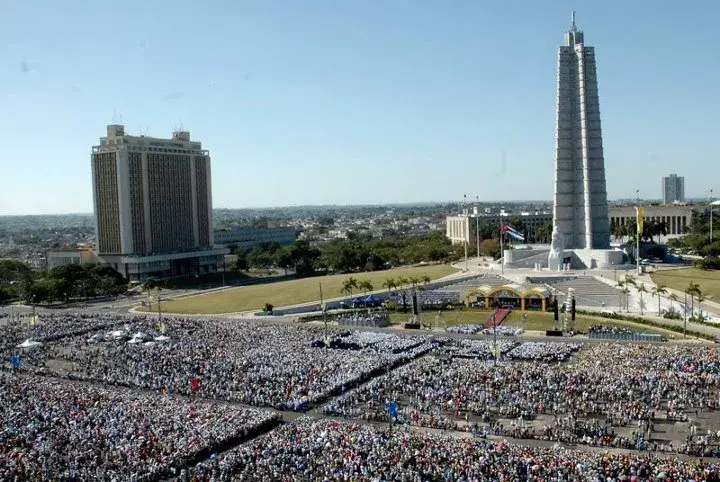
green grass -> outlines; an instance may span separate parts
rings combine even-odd
[[[711,300],[720,301],[720,271],[707,270],[702,270],[694,268],[681,269],[661,270],[651,274],[652,281],[656,283],[661,283],[670,288],[683,292],[688,286],[691,281],[698,284],[704,296]]]
[[[369,279],[375,290],[382,290],[383,281],[389,278],[428,276],[433,281],[458,271],[448,265],[427,265],[429,266],[406,267],[383,271],[316,277],[258,285],[239,287],[162,302],[162,312],[184,314],[211,314],[230,313],[262,309],[265,303],[271,303],[275,308],[319,300],[319,283],[321,283],[325,300],[344,296],[341,292],[342,283],[351,276],[360,281]]]
[[[503,324],[508,326],[521,327],[527,331],[539,331],[552,330],[554,325],[553,314],[549,312],[536,312],[528,311],[526,320],[522,320],[522,312],[513,310]],[[650,333],[669,334],[665,331],[646,327],[641,325],[615,320],[609,320],[604,318],[577,314],[575,324],[576,330],[586,332],[591,325],[601,325],[629,328],[639,332]],[[485,323],[491,312],[478,310],[467,310],[463,311],[443,311],[442,316],[448,326],[463,324]],[[394,313],[391,316],[391,323],[407,323],[410,314]],[[423,312],[422,319],[423,323],[428,324],[434,323],[437,312]]]

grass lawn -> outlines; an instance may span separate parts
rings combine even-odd
[[[429,276],[433,281],[458,271],[448,265],[427,265],[429,266],[408,267],[374,272],[347,274],[308,278],[258,285],[238,287],[210,293],[196,295],[162,303],[163,312],[183,314],[212,314],[229,313],[262,309],[265,303],[271,303],[275,308],[319,300],[319,283],[322,282],[323,294],[326,300],[343,296],[341,292],[342,283],[351,276],[360,281],[369,279],[375,290],[381,290],[383,281],[389,278]]]
[[[720,271],[707,270],[703,270],[692,268],[683,269],[661,270],[651,274],[652,279],[656,284],[661,283],[670,288],[683,292],[687,287],[691,281],[698,284],[705,297],[714,301],[720,301]]]
[[[553,312],[527,312],[527,320],[522,320],[522,312],[513,310],[503,324],[508,326],[521,327],[527,331],[542,331],[554,329]],[[616,320],[577,314],[575,324],[576,330],[586,332],[590,326],[598,324],[629,328],[639,332],[656,333],[667,335],[668,332],[641,325]],[[485,323],[491,311],[442,311],[442,316],[448,325]],[[392,323],[405,323],[410,318],[410,314],[394,313],[390,315]],[[434,323],[437,313],[428,311],[422,314],[423,323]]]

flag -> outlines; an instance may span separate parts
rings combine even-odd
[[[166,330],[165,323],[163,322],[161,322],[157,324],[157,331],[161,333],[162,334],[164,334]]]
[[[191,390],[195,392],[199,391],[200,383],[199,379],[195,378],[191,379]]]
[[[32,327],[33,327],[38,323],[38,319],[37,315],[32,315],[30,318],[29,322],[29,326]]]
[[[19,368],[21,362],[21,358],[20,355],[15,355],[10,358],[10,362],[13,368],[15,369]]]
[[[501,223],[501,233],[503,234],[507,234],[516,240],[524,242],[525,241],[525,237],[520,233],[510,226],[502,222]]]
[[[638,206],[637,211],[637,231],[639,235],[642,235],[644,226],[644,210],[643,206]]]

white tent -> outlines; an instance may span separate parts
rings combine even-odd
[[[125,332],[124,332],[120,330],[115,330],[117,331],[112,331],[110,334],[111,337],[116,338],[120,338],[125,336]]]
[[[134,337],[127,342],[130,344],[138,344],[143,343],[143,339]]]
[[[16,348],[32,348],[43,345],[41,344],[43,343],[34,341],[27,339],[22,343],[16,346]]]
[[[158,342],[162,342],[169,341],[170,339],[170,337],[163,335],[161,335],[154,338],[154,340]]]

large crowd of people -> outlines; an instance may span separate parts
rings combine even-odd
[[[418,432],[401,428],[392,429],[363,424],[304,418],[291,424],[285,425],[250,443],[232,450],[208,462],[204,462],[189,470],[185,477],[201,482],[218,482],[266,480],[286,481],[307,480],[330,481],[395,481],[418,482],[433,480],[477,481],[484,480],[517,481],[691,481],[719,481],[719,468],[702,461],[663,457],[658,455],[581,451],[558,447],[530,447],[499,441],[459,438]]]
[[[338,316],[336,320],[338,325],[344,327],[385,327],[389,326],[390,322],[389,314],[385,311],[377,311],[379,312],[355,313],[345,314]]]
[[[366,420],[387,421],[386,403],[391,400],[399,400],[398,421],[414,425],[465,430],[479,430],[498,435],[621,448],[642,449],[652,448],[645,436],[655,420],[688,421],[687,412],[717,409],[720,384],[720,365],[717,348],[704,346],[597,345],[585,347],[570,364],[547,363],[547,357],[562,350],[562,343],[522,343],[508,349],[509,341],[504,347],[506,359],[522,350],[524,361],[494,363],[486,360],[454,356],[450,358],[428,356],[419,359],[330,401],[323,407],[326,414]],[[718,446],[716,439],[706,435],[687,440],[683,447],[670,448],[692,454],[714,454]],[[501,424],[502,420],[533,419],[539,415],[551,416],[545,427],[536,428],[524,423]],[[631,438],[618,436],[613,427],[643,427]]]
[[[341,392],[401,361],[415,357],[434,346],[426,337],[409,337],[387,334],[375,334],[374,343],[366,343],[353,350],[339,349],[311,343],[323,337],[323,328],[235,321],[174,318],[166,318],[160,328],[156,319],[133,320],[100,333],[99,337],[87,334],[44,345],[22,365],[24,369],[80,380],[184,394],[196,393],[201,396],[281,409],[302,410],[336,393]],[[354,344],[351,336],[347,344]]]
[[[124,481],[154,480],[179,475],[181,468],[226,447],[235,445],[278,421],[278,416],[270,412],[208,402],[202,402],[120,389],[110,390],[94,386],[35,376],[17,376],[0,373],[0,481],[64,480]]]
[[[708,457],[720,456],[720,431],[710,431],[697,420],[699,411],[715,411],[720,403],[720,356],[717,347],[707,345],[541,342],[512,339],[461,339],[264,322],[170,317],[59,313],[31,321],[0,320],[0,349],[5,360],[0,384],[0,480],[51,480],[148,481],[163,478],[218,482],[228,480],[593,480],[624,477],[630,480],[662,480],[662,473],[673,480],[720,480],[713,466],[643,455],[614,455],[493,443],[478,439],[489,436],[536,440],[535,444],[577,444],[600,448],[666,452]],[[354,419],[346,423],[307,419],[280,426],[243,445],[237,444],[279,423],[274,412],[241,407],[234,402],[283,410],[303,410],[318,405],[326,415]],[[653,441],[654,424],[679,421],[690,428],[672,442]],[[466,441],[415,433],[411,426],[470,432],[477,436]],[[388,422],[388,402],[398,401],[392,434],[366,422]],[[43,343],[35,348],[17,348],[24,339]]]
[[[469,324],[465,325],[456,325],[445,328],[448,333],[472,335],[484,335],[491,336],[495,335],[500,336],[518,336],[523,334],[524,332],[523,328],[518,327],[506,326],[503,325],[492,328],[485,328],[484,325],[476,324]]]

